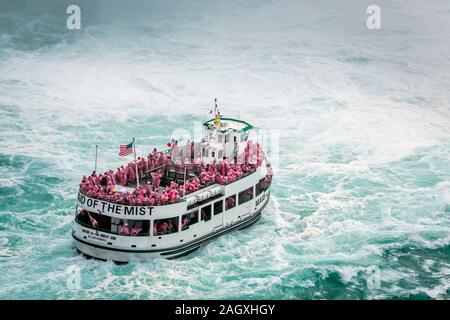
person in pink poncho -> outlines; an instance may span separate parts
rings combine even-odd
[[[178,193],[179,192],[175,189],[172,189],[168,192],[168,196],[170,203],[175,203],[177,199]]]
[[[88,211],[88,215],[92,225],[94,228],[98,228],[99,226],[99,224],[96,219],[93,218],[89,213]]]
[[[163,205],[166,204],[167,204],[167,203],[169,199],[168,195],[167,195],[166,191],[163,191],[160,196],[160,200]]]
[[[121,177],[122,185],[126,186],[128,183],[128,178],[127,174],[128,170],[122,166],[121,167]]]
[[[143,197],[141,196],[137,196],[136,201],[136,205],[138,206],[142,206],[144,204],[143,201]]]
[[[153,187],[158,188],[160,185],[160,180],[162,176],[162,175],[159,170],[158,172],[152,172],[151,177],[152,175],[152,183]]]
[[[132,228],[130,234],[133,235],[138,235],[139,233],[142,229],[143,228],[140,228],[136,226]]]
[[[127,173],[128,178],[128,182],[132,182],[136,180],[135,170],[134,169],[134,165],[130,163],[128,166]]]
[[[142,177],[144,176],[144,159],[142,159],[139,157],[138,156],[138,160],[137,164],[139,176]]]
[[[188,226],[189,222],[189,218],[186,216],[184,216],[182,222],[182,227],[181,225],[182,230],[184,229]]]
[[[119,231],[120,233],[121,234],[128,235],[130,234],[130,230],[128,226],[128,224],[126,221],[125,224],[121,226]]]
[[[151,153],[152,154],[150,154],[153,159],[156,158],[158,153],[156,148],[154,148]]]

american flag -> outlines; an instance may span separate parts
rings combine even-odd
[[[132,150],[133,142],[130,143],[126,145],[125,144],[121,144],[120,147],[119,156],[127,156],[131,154],[132,154],[133,151]]]

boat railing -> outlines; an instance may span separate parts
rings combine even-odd
[[[88,197],[102,201],[109,203],[111,203],[123,205],[127,206],[146,207],[156,207],[172,205],[178,203],[187,201],[184,198],[180,197],[180,199],[178,202],[172,203],[168,203],[156,205],[140,205],[134,204],[134,205],[127,203],[121,203],[105,199],[101,199],[93,196],[89,196],[83,192],[84,191],[80,188],[79,187],[79,192],[83,195],[87,197]]]
[[[203,189],[215,184],[221,185],[225,186],[240,180],[256,172],[257,168],[255,168],[250,171],[244,174],[238,178],[236,180],[224,183],[220,183],[216,182],[213,183],[209,182],[205,184],[200,184],[201,188],[197,189],[199,190],[193,191],[195,192]],[[180,198],[178,202],[172,203],[168,203],[156,205],[152,205],[155,206],[165,206],[187,201],[185,197],[194,192],[190,193],[187,193],[180,195]],[[95,197],[91,197],[102,201],[121,204],[117,202],[104,199],[100,199]],[[190,170],[197,170],[196,165],[190,164]],[[87,196],[82,190],[80,187],[79,192],[84,195]],[[186,182],[189,182],[195,178],[196,177],[188,179],[187,178]],[[149,206],[147,205],[136,205],[136,204],[132,206]],[[162,165],[164,166],[160,166],[160,167],[164,167],[168,165]],[[131,187],[135,187],[135,185],[130,185]],[[122,205],[132,205],[130,204],[124,204]],[[195,176],[198,177],[198,175]],[[176,165],[171,165],[174,166]]]

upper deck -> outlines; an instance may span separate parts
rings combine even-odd
[[[89,176],[84,176],[80,184],[80,193],[85,197],[99,200],[103,202],[135,207],[136,206],[158,207],[187,201],[191,203],[197,202],[197,194],[203,196],[221,191],[220,187],[236,181],[254,172],[261,164],[265,157],[260,145],[249,140],[248,131],[254,127],[243,120],[221,117],[218,110],[214,119],[209,120],[204,123],[206,129],[203,139],[196,143],[192,141],[180,146],[176,140],[169,144],[171,149],[157,152],[156,148],[145,157],[137,157],[136,162],[131,162],[115,171],[110,170],[102,174],[93,173]]]
[[[89,212],[112,217],[125,217],[131,220],[149,219],[153,217],[163,218],[174,215],[174,212],[179,214],[185,212],[191,208],[198,206],[211,201],[215,198],[225,196],[230,193],[235,193],[254,185],[263,178],[267,176],[269,171],[265,160],[262,165],[256,169],[227,184],[222,184],[215,183],[207,185],[202,188],[180,198],[178,202],[155,206],[156,205],[149,205],[145,203],[140,205],[126,203],[114,202],[107,200],[98,199],[87,195],[80,188],[78,196],[78,207]]]

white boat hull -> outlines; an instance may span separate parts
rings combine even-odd
[[[156,258],[162,258],[171,259],[176,258],[190,254],[197,249],[222,235],[236,230],[243,229],[250,226],[259,220],[262,214],[262,211],[269,201],[270,193],[269,189],[260,197],[261,201],[255,205],[249,206],[249,210],[245,214],[241,214],[242,219],[236,221],[215,229],[213,231],[198,238],[180,245],[158,249],[146,248],[142,247],[138,248],[131,248],[109,247],[104,243],[90,239],[85,236],[81,237],[82,232],[87,232],[80,226],[75,226],[72,235],[75,241],[75,245],[78,250],[87,256],[103,260],[111,260],[117,262],[144,261]],[[95,233],[100,239],[103,234],[100,231]],[[82,228],[80,233],[78,228]]]

